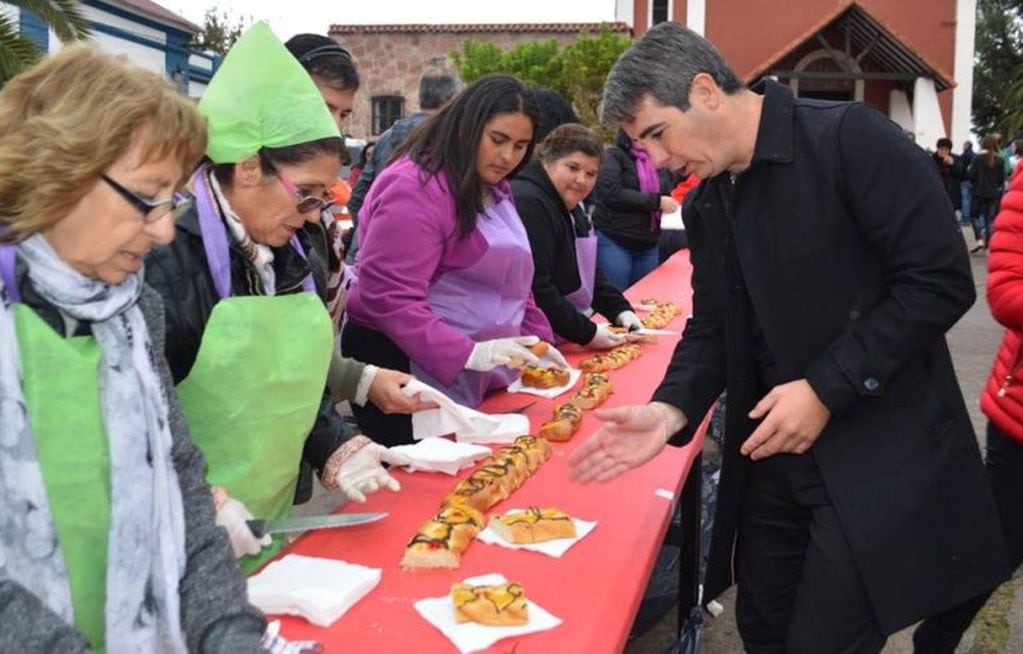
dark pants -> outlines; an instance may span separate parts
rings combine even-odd
[[[1014,440],[989,422],[987,429],[987,446],[986,469],[1006,541],[1010,565],[1014,570],[1023,563],[1023,443]],[[927,619],[914,632],[914,650],[920,654],[941,654],[954,652],[963,635],[990,596],[990,592]]]
[[[971,201],[971,213],[970,217],[975,237],[978,241],[983,238],[986,246],[989,245],[990,238],[994,231],[994,224],[999,208],[1000,202],[1000,198],[985,198],[974,196]]]
[[[741,518],[737,547],[737,623],[747,652],[800,654],[880,652],[886,640],[875,621],[867,593],[812,454],[799,455],[778,454],[754,464]]]
[[[383,333],[357,325],[349,321],[345,325],[342,332],[341,350],[344,355],[378,367],[410,372],[410,360],[397,345]],[[387,446],[412,444],[412,423],[410,415],[396,414],[385,414],[369,401],[365,407],[359,407],[352,403],[352,409],[359,426],[363,433],[378,443]]]

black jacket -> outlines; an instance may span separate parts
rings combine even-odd
[[[652,230],[650,212],[660,210],[660,196],[669,194],[683,176],[662,169],[658,171],[661,185],[659,194],[645,193],[639,190],[639,181],[629,139],[621,130],[614,145],[606,148],[594,195],[596,206],[593,217],[594,224],[599,231],[622,247],[632,252],[642,252],[657,246],[660,233],[659,222]]]
[[[889,633],[988,590],[1007,576],[1004,544],[974,434],[943,335],[975,301],[975,290],[963,241],[927,154],[905,138],[900,128],[863,104],[795,100],[785,87],[768,82],[752,164],[734,184],[725,173],[701,183],[685,216],[693,265],[694,311],[655,399],[680,408],[691,422],[672,442],[684,443],[720,392],[727,386],[727,426],[717,510],[706,583],[708,599],[731,585],[733,545],[751,463],[738,449],[757,424],[746,415],[769,389],[761,381],[756,357],[764,347],[782,383],[805,378],[832,415],[810,452],[819,467],[883,632]]]
[[[592,339],[596,331],[596,325],[567,300],[566,296],[580,288],[581,283],[576,256],[575,238],[587,236],[591,232],[588,218],[579,206],[570,214],[540,163],[534,162],[523,169],[511,183],[516,206],[528,234],[534,262],[533,294],[539,307],[547,317],[555,333],[565,340],[584,345]],[[610,323],[622,312],[631,310],[631,306],[621,293],[609,283],[597,267],[594,285],[593,310],[607,318]]]
[[[170,245],[155,248],[146,259],[145,272],[147,282],[161,294],[166,308],[166,354],[176,384],[186,378],[195,361],[207,321],[219,299],[208,267],[199,226],[197,212],[193,209],[178,220],[175,239]],[[342,444],[354,435],[334,410],[329,394],[325,392],[314,426],[305,444],[301,474],[296,493],[296,503],[306,502],[312,495],[312,471],[321,472],[327,460]],[[304,230],[298,235],[309,260],[304,259],[289,245],[274,249],[274,265],[278,294],[300,292],[302,281],[311,271],[321,297],[325,287],[324,265],[320,253],[321,249]],[[229,235],[232,291],[237,296],[264,295],[260,276]]]
[[[966,171],[960,158],[956,155],[950,155],[954,162],[950,165],[945,163],[938,153],[934,151],[932,158],[944,189],[952,204],[953,208],[958,210],[962,208],[962,193],[960,184],[965,175]]]
[[[1004,159],[1000,156],[995,156],[994,165],[989,167],[986,163],[986,158],[983,152],[974,157],[967,174],[973,186],[972,193],[974,198],[990,200],[1000,198],[1003,192],[1006,177]],[[989,216],[989,220],[994,217]]]
[[[360,174],[347,205],[348,210],[353,222],[353,230],[358,231],[358,214],[375,178],[386,166],[395,149],[402,144],[414,129],[429,118],[430,114],[423,112],[417,112],[405,118],[398,120],[380,136],[375,145],[372,154]],[[359,246],[358,236],[353,235],[347,257],[348,263],[354,263],[356,253]]]

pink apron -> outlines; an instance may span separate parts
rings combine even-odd
[[[520,335],[534,271],[527,235],[512,201],[506,198],[479,216],[476,227],[487,243],[487,249],[479,261],[469,267],[444,274],[431,285],[426,299],[432,312],[476,342]],[[478,406],[488,391],[506,387],[519,373],[506,367],[500,367],[490,372],[462,371],[450,386],[443,385],[424,370],[412,359],[411,364],[412,372],[418,379],[443,392],[460,404],[472,407]]]

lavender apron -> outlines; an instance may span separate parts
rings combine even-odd
[[[444,274],[433,283],[428,292],[427,301],[433,313],[477,342],[499,338],[519,336],[531,287],[534,269],[526,232],[511,200],[506,198],[479,216],[477,229],[487,242],[488,248],[478,262],[466,268]],[[418,379],[443,392],[460,404],[472,407],[478,406],[488,391],[505,387],[517,376],[518,372],[503,366],[488,372],[463,370],[451,385],[444,385],[429,374],[416,361],[411,360],[412,372]]]
[[[582,313],[588,317],[593,314],[592,305],[596,273],[598,243],[595,231],[587,216],[588,236],[574,238],[578,271],[581,282],[580,287],[575,291],[567,295],[566,299]],[[575,233],[574,220],[570,211],[568,217],[570,229]]]

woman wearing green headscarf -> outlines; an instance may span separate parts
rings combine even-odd
[[[146,261],[147,281],[164,296],[167,320],[167,357],[193,438],[206,455],[218,505],[217,521],[227,529],[243,568],[251,570],[279,549],[281,542],[259,556],[268,539],[257,540],[244,523],[253,516],[272,520],[289,514],[302,468],[316,470],[326,488],[338,488],[356,501],[385,485],[397,491],[398,485],[381,464],[402,464],[403,458],[361,436],[353,438],[333,408],[334,397],[324,391],[330,367],[335,394],[364,404],[382,378],[398,390],[398,383],[370,367],[334,356],[334,330],[323,302],[323,263],[304,239],[302,226],[317,219],[340,166],[343,140],[312,80],[264,23],[257,23],[238,40],[211,81],[198,107],[208,121],[209,137],[205,162],[192,178],[195,209],[179,218],[175,243],[154,250]]]

